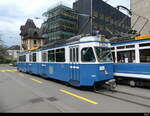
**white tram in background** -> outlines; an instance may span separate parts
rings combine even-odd
[[[115,64],[114,65],[114,76],[118,77],[119,78],[123,79],[123,81],[127,80],[128,84],[129,84],[132,86],[150,86],[150,35],[146,35],[144,36],[140,36],[136,37],[134,41],[123,42],[115,44],[112,44],[112,48],[111,48],[113,55]]]
[[[19,59],[17,65],[18,70],[24,72],[39,75],[43,77],[44,78],[50,78],[66,82],[74,86],[80,87],[81,86],[93,86],[98,83],[105,84],[105,83],[113,85],[115,85],[113,73],[113,64],[112,55],[110,47],[111,45],[109,41],[102,36],[101,35],[99,36],[84,36],[86,37],[78,36],[74,37],[67,40],[66,43],[60,41],[56,41],[48,47],[39,49],[37,50],[24,52],[19,54]]]

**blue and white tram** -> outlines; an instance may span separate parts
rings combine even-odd
[[[21,71],[33,74],[39,75],[45,78],[51,78],[67,82],[74,86],[80,87],[81,86],[92,86],[96,83],[107,83],[107,84],[111,83],[115,81],[113,75],[113,64],[112,55],[110,47],[110,42],[106,39],[104,39],[104,36],[85,36],[87,37],[82,37],[77,41],[69,43],[64,44],[60,46],[43,49],[21,53],[20,52],[19,58],[18,65],[17,67],[19,71]]]
[[[112,44],[112,51],[114,59],[115,64],[114,65],[114,76],[121,78],[128,81],[128,85],[129,84],[132,86],[150,86],[150,50],[150,39],[146,38],[142,38],[141,40],[137,40]]]

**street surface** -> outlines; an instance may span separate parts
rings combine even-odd
[[[145,113],[150,112],[150,107],[142,106],[137,104],[124,101],[100,94],[98,94],[88,90],[83,90],[67,86],[64,84],[53,80],[49,80],[43,79],[40,77],[23,73],[17,71],[15,67],[13,67],[6,65],[0,65],[0,112],[98,112],[102,113],[119,112],[140,112]],[[126,86],[118,86],[117,89],[118,90],[136,94],[147,97],[150,97],[150,90],[148,89],[137,88],[133,88]],[[147,103],[147,105],[150,105],[150,103]],[[145,102],[144,100],[143,103]]]

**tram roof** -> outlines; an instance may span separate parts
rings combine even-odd
[[[93,41],[99,42],[97,41],[102,42],[111,42],[107,39],[106,39],[104,35],[91,36],[89,35],[77,35],[79,36],[75,36],[64,40],[54,41],[52,41],[52,42],[42,47],[41,49],[45,49],[59,47],[66,45],[75,44],[79,42],[79,43],[82,42],[95,42]]]
[[[113,46],[123,45],[130,44],[141,43],[145,42],[143,43],[148,42],[150,42],[150,34],[148,35],[142,35],[135,37],[135,40],[126,41],[122,42],[114,43],[110,44]]]
[[[48,49],[53,48],[64,46],[72,44],[84,43],[85,41],[85,43],[88,42],[104,42],[109,43],[111,42],[107,39],[106,39],[104,35],[91,36],[89,35],[77,35],[79,36],[75,36],[65,40],[53,41],[47,45],[46,45],[41,48],[34,50],[26,51],[19,54],[25,54],[29,52],[34,52]]]

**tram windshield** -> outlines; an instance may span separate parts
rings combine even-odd
[[[99,62],[113,62],[112,56],[111,49],[106,47],[95,47],[96,54]]]

